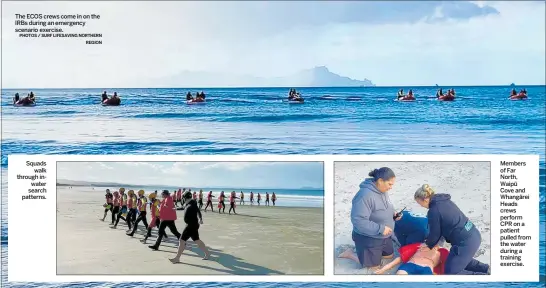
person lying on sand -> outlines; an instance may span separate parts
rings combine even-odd
[[[378,270],[373,273],[376,274],[383,274],[397,265],[401,263],[396,273],[398,275],[434,275],[443,274],[444,264],[449,254],[448,250],[444,248],[440,248],[437,246],[429,250],[420,250],[421,243],[416,243],[403,246],[399,249],[400,256],[395,259]]]

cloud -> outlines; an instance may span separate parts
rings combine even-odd
[[[356,79],[368,78],[378,85],[490,85],[517,83],[545,83],[544,2],[507,1],[491,2],[467,2],[463,1],[443,2],[329,1],[259,2],[255,1],[233,2],[194,2],[180,1],[158,2],[12,2],[3,3],[2,18],[3,25],[2,70],[11,72],[2,74],[3,87],[138,87],[151,79],[169,77],[185,70],[206,71],[269,77],[288,75],[300,70],[323,65],[339,74]],[[88,23],[83,31],[103,33],[103,45],[86,45],[77,39],[19,39],[14,32],[14,13],[29,11],[35,13],[98,13],[102,19]]]

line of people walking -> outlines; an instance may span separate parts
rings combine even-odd
[[[157,227],[157,238],[154,244],[147,247],[153,250],[158,250],[164,237],[167,238],[166,227],[179,241],[177,255],[169,260],[174,263],[179,262],[181,255],[186,247],[186,243],[189,239],[193,240],[204,253],[204,261],[210,257],[210,253],[205,244],[199,237],[199,229],[203,221],[202,215],[196,201],[193,199],[191,192],[187,192],[182,195],[184,205],[184,221],[186,225],[180,234],[175,223],[177,219],[176,207],[174,203],[173,197],[168,190],[164,190],[161,194],[162,200],[157,199],[157,191],[150,193],[146,198],[144,190],[140,190],[135,194],[134,190],[130,190],[125,194],[125,188],[121,188],[117,191],[111,192],[110,189],[106,189],[104,212],[103,218],[99,220],[105,221],[108,212],[111,212],[111,219],[110,228],[117,229],[120,219],[124,221],[128,228],[126,232],[128,236],[133,237],[137,230],[141,221],[147,232],[144,238],[140,241],[145,244],[148,238],[152,236],[152,228]],[[150,211],[151,220],[149,224],[147,216]]]

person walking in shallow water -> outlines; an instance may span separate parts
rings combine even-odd
[[[186,242],[191,238],[198,246],[204,253],[203,261],[209,259],[210,253],[205,244],[200,238],[199,233],[200,224],[204,224],[203,223],[202,215],[194,198],[193,200],[191,192],[186,192],[183,196],[185,200],[186,205],[184,211],[184,222],[187,224],[179,238],[179,244],[177,254],[174,258],[168,259],[173,263],[178,263],[184,251],[186,246]]]

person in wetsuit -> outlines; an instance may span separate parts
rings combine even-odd
[[[108,100],[107,91],[104,91],[102,95],[101,96],[101,103],[102,103],[106,100]]]
[[[15,93],[14,99],[13,103],[16,104],[17,104],[17,103],[20,99],[19,93]]]
[[[444,96],[443,93],[443,91],[441,87],[437,92],[436,97],[438,98]]]
[[[159,232],[158,237],[154,245],[147,246],[153,250],[158,250],[159,247],[165,234],[165,231],[168,226],[172,234],[174,234],[177,239],[180,239],[181,235],[178,231],[176,227],[175,221],[177,218],[176,209],[174,204],[173,199],[168,190],[163,190],[162,195],[163,199],[160,205],[160,216],[161,222],[159,228]]]
[[[405,96],[404,93],[403,89],[400,89],[397,94],[397,98],[398,100],[404,97]]]
[[[188,92],[186,95],[186,100],[189,101],[193,100],[193,96],[192,96],[191,92]]]
[[[516,96],[517,94],[517,92],[515,88],[513,88],[511,92],[511,96]]]
[[[187,192],[182,196],[186,200],[185,203],[186,203],[184,215],[184,222],[187,224],[179,238],[179,244],[177,254],[174,258],[168,259],[173,263],[178,263],[184,251],[186,246],[186,242],[191,238],[205,254],[202,260],[206,260],[209,258],[210,254],[204,242],[199,238],[199,232],[200,224],[203,224],[203,220],[202,215],[197,205],[197,202],[192,197],[191,192]]]

